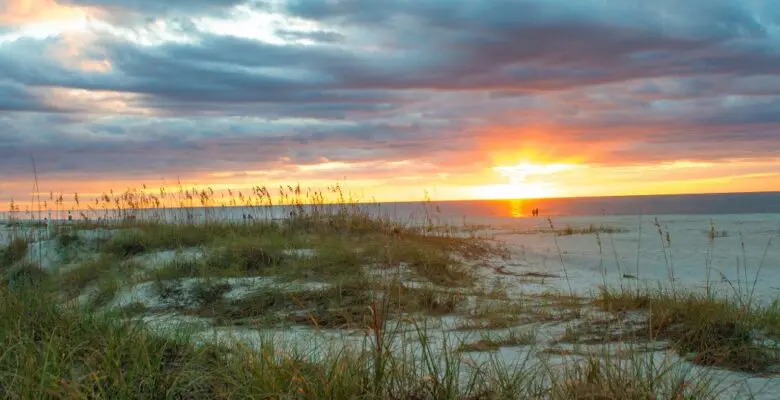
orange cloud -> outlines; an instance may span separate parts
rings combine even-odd
[[[145,108],[141,105],[139,99],[141,96],[137,94],[112,91],[107,91],[61,88],[53,87],[39,90],[42,100],[48,105],[55,108],[82,111],[87,111],[93,114],[109,114],[155,116],[160,114],[159,110]]]
[[[383,167],[378,165],[345,173],[346,164],[327,162],[310,165],[308,169],[295,165],[267,171],[266,175],[250,171],[245,174],[232,174],[225,172],[206,173],[182,178],[181,185],[187,189],[212,189],[218,193],[216,200],[225,202],[221,194],[229,189],[236,195],[240,191],[247,196],[256,185],[267,186],[275,195],[279,185],[300,185],[304,189],[323,189],[341,180],[342,185],[360,201],[375,199],[383,202],[394,201],[421,201],[428,192],[433,200],[478,199],[514,199],[548,197],[564,197],[731,192],[780,191],[780,159],[756,160],[736,160],[708,163],[684,161],[627,166],[543,164],[515,166],[518,168],[500,168],[484,173],[442,175],[434,171],[420,171],[414,163],[395,162],[386,166],[393,174],[379,174],[368,171]],[[126,177],[73,180],[64,175],[39,175],[43,207],[53,205],[48,190],[64,194],[66,207],[74,206],[73,193],[78,192],[83,206],[94,204],[94,199],[104,192],[120,193],[129,188],[141,188],[144,183],[152,194],[164,185],[169,192],[178,190],[179,182],[173,180],[137,179]],[[31,203],[31,177],[5,182],[0,187],[0,219],[8,207],[8,200],[12,199],[24,208],[37,203],[37,199]]]
[[[90,28],[91,18],[100,16],[100,12],[91,8],[62,5],[53,0],[11,0],[4,5],[0,6],[0,24],[16,25],[18,35],[39,37],[58,36],[59,40],[48,49],[51,57],[68,67],[89,71],[105,72],[111,69],[111,63],[106,59],[95,59],[86,55],[84,51],[97,36]]]
[[[61,5],[54,0],[7,0],[4,5],[0,5],[0,23],[18,25],[32,23],[74,20],[82,19],[88,16],[89,12],[87,8]]]
[[[61,39],[56,47],[52,47],[51,56],[65,66],[72,68],[80,69],[84,71],[103,72],[107,72],[111,70],[112,64],[107,58],[97,59],[87,55],[85,51],[92,42],[96,39],[96,35],[92,32],[86,29],[82,31],[67,31],[60,34]]]

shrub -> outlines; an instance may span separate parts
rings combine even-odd
[[[0,249],[0,267],[8,267],[24,259],[27,254],[28,240],[24,238],[18,237],[12,240],[5,248]]]
[[[31,262],[23,262],[5,270],[2,278],[5,284],[9,286],[14,287],[33,285],[37,285],[43,282],[49,275],[46,271],[36,264]]]

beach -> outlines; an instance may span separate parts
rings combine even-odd
[[[272,343],[277,352],[303,352],[324,363],[329,358],[316,350],[342,348],[361,353],[379,328],[370,323],[379,299],[388,299],[385,324],[395,326],[385,340],[393,345],[387,350],[400,360],[458,354],[459,363],[541,364],[566,369],[582,360],[627,357],[640,364],[683,366],[689,378],[718,376],[719,398],[737,398],[748,391],[757,393],[755,398],[772,398],[772,362],[759,368],[733,366],[721,369],[699,364],[673,348],[675,336],[668,332],[637,336],[649,315],[641,304],[616,313],[603,296],[631,293],[691,293],[755,309],[771,310],[780,290],[780,249],[772,241],[780,228],[780,214],[638,216],[634,215],[501,218],[478,215],[462,220],[426,209],[408,217],[382,219],[368,211],[343,214],[334,211],[270,218],[186,221],[105,220],[98,224],[87,221],[50,221],[53,227],[6,226],[0,234],[5,242],[26,231],[25,258],[59,279],[62,299],[72,307],[84,307],[102,315],[126,315],[122,319],[139,322],[152,332],[165,336],[187,330],[195,342],[262,349]],[[749,328],[757,340],[771,340],[772,332]],[[268,305],[251,312],[256,301]],[[421,343],[421,325],[427,339]]]

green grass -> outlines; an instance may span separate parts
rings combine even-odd
[[[207,396],[215,393],[200,373],[203,369],[214,368],[221,364],[220,353],[208,347],[197,349],[190,344],[186,337],[169,339],[147,333],[140,326],[124,324],[92,315],[67,312],[59,307],[47,296],[34,292],[10,292],[0,289],[0,313],[5,316],[15,315],[21,318],[0,318],[0,345],[5,350],[0,358],[0,389],[12,398],[149,398],[163,396]]]
[[[147,274],[148,280],[159,281],[169,280],[187,277],[208,276],[209,272],[206,268],[206,263],[193,257],[177,257],[172,260],[165,261],[160,267],[154,268]]]
[[[157,293],[161,299],[166,300],[183,301],[185,293],[177,281],[173,280],[163,280],[159,279],[154,281],[154,287]]]
[[[691,379],[689,370],[674,363],[658,363],[641,358],[623,361],[605,354],[600,357],[591,357],[582,362],[569,363],[563,370],[558,372],[564,379],[556,379],[549,398],[556,399],[587,400],[615,400],[619,399],[642,400],[668,399],[673,400],[711,400],[720,399],[722,391],[710,376],[702,376],[697,379]]]
[[[474,342],[461,344],[458,348],[458,351],[463,352],[477,352],[496,351],[503,347],[508,347],[534,344],[536,340],[536,336],[534,332],[522,332],[515,330],[511,330],[508,334],[501,336],[486,334],[479,340]]]
[[[542,356],[510,365],[488,352],[489,360],[480,363],[462,353],[532,343],[531,335],[513,330],[520,324],[581,319],[591,300],[551,293],[512,300],[502,290],[479,289],[474,266],[489,258],[508,257],[508,250],[469,231],[469,237],[457,237],[455,228],[434,226],[435,217],[426,213],[424,225],[405,225],[369,215],[364,207],[342,198],[334,210],[326,207],[319,194],[308,195],[293,187],[280,189],[282,200],[272,199],[266,188],[257,188],[251,201],[240,195],[241,204],[248,203],[255,219],[238,224],[211,220],[202,224],[170,224],[126,218],[115,224],[80,222],[79,228],[116,228],[122,230],[99,240],[85,239],[85,246],[66,243],[78,253],[96,246],[99,255],[70,269],[46,273],[33,264],[19,262],[21,244],[13,243],[0,253],[19,268],[0,288],[0,393],[12,393],[17,398],[121,398],[424,399],[674,399],[712,399],[718,383],[691,372],[687,362],[647,366],[648,356],[632,352],[629,359],[587,354],[548,364]],[[748,371],[764,371],[777,360],[775,351],[745,339],[756,331],[777,337],[780,316],[776,306],[754,307],[728,299],[662,292],[604,291],[595,304],[618,315],[632,309],[648,313],[646,336],[626,340],[663,339],[697,363]],[[196,329],[150,330],[138,318],[158,311],[213,319],[215,326],[240,325],[244,333],[297,324],[297,330],[320,334],[350,327],[349,333],[363,334],[362,345],[334,344],[304,351],[295,346],[274,345],[269,339],[257,347],[215,345]],[[132,215],[142,207],[180,217],[198,198],[204,206],[213,205],[209,192],[182,192],[174,199],[177,210],[165,210],[156,196],[134,191],[116,197],[116,216]],[[132,303],[114,311],[105,309],[120,287],[151,280],[161,298],[192,301],[185,307],[149,309],[142,303]],[[448,332],[436,332],[426,324],[442,314],[466,317],[457,330],[513,329],[506,337],[486,334],[476,343],[449,342]],[[264,277],[270,281],[243,298],[225,298],[234,285],[225,283],[225,277]],[[261,204],[271,204],[288,206],[291,217],[279,222],[263,220]],[[601,226],[556,230],[552,231],[560,235],[618,233],[623,229]],[[140,265],[150,254],[165,250],[183,251],[162,265]],[[72,308],[61,297],[74,298],[89,292],[88,307]],[[184,287],[179,278],[201,278]],[[107,194],[103,201],[106,209],[113,203]],[[61,244],[75,239],[61,235]],[[194,249],[203,256],[185,256]],[[164,203],[170,196],[160,191]]]
[[[362,268],[370,262],[370,256],[357,250],[361,240],[367,240],[362,237],[353,237],[341,235],[329,236],[310,237],[305,246],[313,252],[313,256],[300,256],[288,257],[287,265],[278,269],[278,275],[290,279],[301,279],[318,281],[339,282],[346,280],[356,280],[362,277]]]
[[[419,287],[411,288],[402,286],[397,288],[393,287],[385,288],[384,294],[388,297],[392,307],[397,307],[396,310],[402,313],[421,313],[427,315],[451,315],[462,309],[466,302],[464,296],[460,293],[428,287]]]
[[[85,241],[76,233],[70,230],[61,229],[56,235],[57,245],[61,262],[66,263],[71,263],[78,260],[79,254],[83,252],[83,248]]]
[[[211,243],[217,238],[232,234],[240,233],[244,236],[249,236],[272,228],[255,224],[251,230],[246,226],[241,225],[223,224],[195,225],[182,225],[150,222],[148,223],[140,223],[129,228],[117,235],[110,237],[101,247],[101,251],[120,257],[126,257],[161,250],[173,250],[199,246]]]
[[[190,290],[190,297],[201,307],[209,307],[221,300],[222,300],[224,294],[230,291],[232,288],[231,284],[220,282],[212,282],[207,280],[197,282]]]
[[[387,223],[354,216],[323,220],[299,217],[296,221],[282,224],[260,221],[249,224],[228,224],[178,225],[158,223],[137,224],[103,242],[99,248],[103,254],[122,259],[163,250],[202,249],[206,256],[203,261],[176,261],[163,267],[169,277],[184,277],[196,272],[209,275],[232,276],[275,275],[288,280],[305,279],[336,281],[357,276],[362,268],[372,263],[383,267],[395,267],[403,263],[408,266],[420,276],[434,283],[449,286],[469,285],[473,280],[473,276],[458,258],[474,259],[505,255],[505,251],[485,240],[477,238],[463,238],[452,236],[433,236],[415,229],[399,227],[390,229]],[[295,256],[295,249],[305,249],[314,253],[312,257]]]
[[[461,309],[465,302],[463,296],[457,293],[431,288],[408,288],[397,283],[368,283],[359,280],[349,283],[338,284],[320,289],[300,289],[266,288],[239,299],[223,299],[219,295],[229,289],[222,285],[202,282],[203,289],[190,296],[197,298],[208,296],[209,301],[200,301],[201,307],[193,313],[201,316],[218,318],[222,324],[255,324],[259,322],[282,325],[290,324],[328,328],[365,328],[371,321],[371,307],[379,303],[384,305],[381,311],[384,318],[397,320],[409,315],[419,315],[436,316],[454,314]]]
[[[0,285],[13,287],[33,285],[38,286],[47,280],[49,273],[35,263],[27,261],[23,261],[3,270],[0,276]]]
[[[603,234],[624,233],[629,231],[625,228],[617,227],[613,227],[602,225],[597,226],[592,224],[586,227],[576,227],[568,226],[562,229],[554,230],[554,233],[559,236],[585,235],[588,234]]]
[[[91,259],[70,268],[62,272],[58,275],[59,283],[58,281],[59,290],[63,291],[71,298],[75,297],[81,294],[88,288],[101,282],[106,280],[113,281],[132,274],[139,266],[135,263],[121,259],[111,255],[101,255],[96,258]]]
[[[762,345],[753,340],[756,335],[780,338],[780,305],[776,302],[768,306],[745,307],[727,298],[697,293],[689,293],[679,290],[630,290],[612,291],[604,289],[595,304],[609,311],[641,310],[647,312],[647,323],[645,335],[649,338],[669,340],[680,355],[690,357],[692,361],[705,365],[711,365],[749,372],[763,372],[780,362],[780,347],[773,345]]]
[[[176,257],[148,274],[149,280],[215,276],[226,277],[271,276],[284,281],[304,280],[337,283],[347,280],[362,279],[365,272],[379,272],[405,265],[419,277],[434,284],[452,287],[467,287],[474,283],[474,274],[464,266],[463,259],[470,260],[504,255],[503,250],[485,240],[470,238],[428,236],[415,230],[381,231],[372,232],[354,227],[352,231],[341,231],[339,226],[323,225],[314,230],[281,226],[272,223],[258,222],[252,229],[250,224],[216,225],[209,228],[185,225],[163,229],[154,224],[138,226],[131,231],[115,236],[102,246],[103,254],[120,259],[164,249],[187,249],[181,244],[194,245],[205,255],[201,258]],[[198,241],[175,241],[166,246],[159,238],[172,234],[176,230],[198,232]]]
[[[205,262],[208,271],[217,273],[220,271],[232,271],[242,275],[265,275],[270,268],[284,264],[285,258],[280,248],[274,248],[261,242],[245,239],[238,239],[222,247],[219,247],[211,250],[207,255]]]
[[[146,306],[142,303],[138,302],[133,302],[121,307],[118,311],[118,318],[131,318],[145,314],[148,310]]]
[[[120,282],[112,279],[103,279],[99,281],[95,290],[91,295],[89,299],[89,306],[98,309],[110,303],[114,298],[120,287]]]
[[[370,328],[379,342],[370,341],[363,351],[327,347],[304,352],[275,345],[267,340],[258,350],[241,346],[228,347],[206,344],[196,347],[186,330],[178,330],[171,337],[153,333],[138,323],[117,323],[113,314],[97,315],[64,308],[40,292],[22,288],[17,290],[0,289],[0,314],[17,318],[0,318],[0,387],[19,398],[217,398],[285,398],[308,399],[334,398],[389,399],[487,399],[516,398],[564,400],[574,398],[639,399],[631,388],[643,389],[637,393],[679,394],[687,396],[662,398],[709,399],[707,389],[698,377],[660,372],[633,373],[617,364],[605,363],[594,372],[573,367],[562,373],[547,366],[530,363],[506,364],[494,359],[479,364],[447,353],[438,353],[431,343],[420,350],[398,353],[389,351],[391,338],[383,333],[381,325],[375,322]],[[572,396],[572,390],[581,391],[583,381],[587,383],[588,393],[609,393],[610,397]],[[427,335],[424,327],[419,327],[418,336],[423,339]]]
[[[502,254],[499,249],[495,248],[488,243],[475,239],[451,237],[425,236],[413,233],[390,238],[389,240],[374,240],[364,244],[364,250],[372,260],[381,266],[393,268],[402,265],[406,265],[420,277],[434,284],[445,286],[470,286],[474,281],[474,275],[454,256],[460,256],[469,260],[474,260]]]
[[[351,326],[365,326],[366,318],[369,314],[370,299],[365,286],[358,284],[352,284],[318,290],[306,290],[288,291],[280,289],[265,289],[245,297],[233,300],[217,299],[200,308],[197,313],[202,316],[221,318],[222,322],[250,324],[260,321],[272,321],[332,328]]]
[[[57,238],[58,244],[62,249],[66,249],[73,246],[76,246],[83,242],[79,235],[75,233],[67,231],[64,231],[57,234]]]
[[[8,267],[22,260],[26,257],[29,240],[22,237],[16,237],[9,242],[6,246],[0,249],[0,268]]]
[[[525,307],[516,303],[502,302],[491,305],[479,307],[475,309],[469,310],[465,320],[460,322],[455,328],[455,330],[464,331],[487,330],[506,329],[515,327],[529,320],[526,314],[528,311]]]

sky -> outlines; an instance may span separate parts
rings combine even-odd
[[[41,192],[79,193],[87,197],[112,189],[182,184],[241,190],[257,185],[298,184],[315,189],[339,181],[359,196],[385,201],[433,199],[515,198],[758,191],[780,191],[780,2],[773,0],[387,0],[0,0],[0,201],[29,199],[36,177]]]

